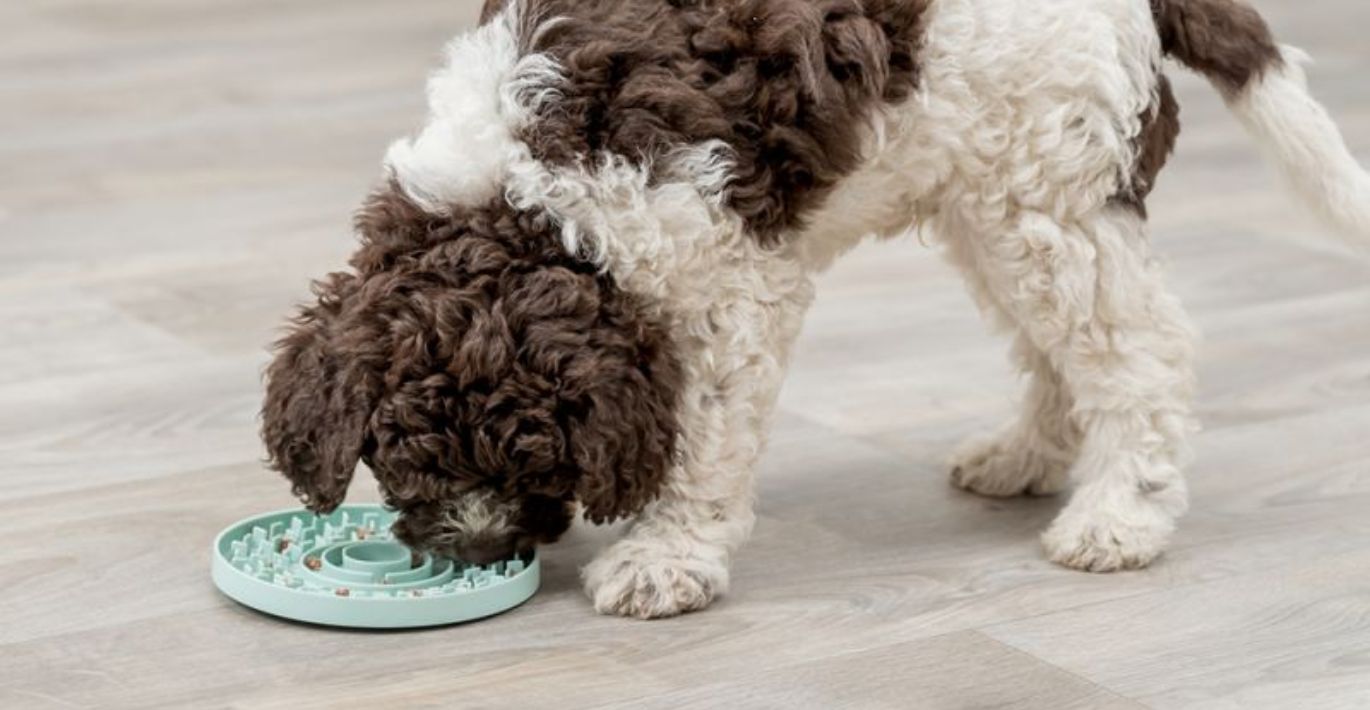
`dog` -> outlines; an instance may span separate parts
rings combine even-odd
[[[629,517],[633,525],[583,569],[584,588],[599,612],[651,619],[702,609],[729,587],[729,558],[753,528],[753,477],[793,342],[814,294],[813,277],[858,243],[916,232],[940,247],[989,317],[1014,336],[1013,358],[1030,380],[1021,417],[997,435],[970,444],[953,459],[952,483],[985,496],[1047,495],[1075,483],[1072,498],[1041,537],[1048,558],[1071,569],[1105,572],[1144,567],[1161,554],[1188,502],[1183,470],[1192,422],[1194,330],[1148,250],[1145,203],[1179,133],[1178,106],[1162,67],[1167,56],[1204,75],[1314,210],[1358,245],[1370,239],[1370,180],[1305,86],[1299,51],[1278,45],[1255,9],[1231,0],[488,0],[479,27],[453,40],[427,91],[432,114],[420,132],[389,147],[382,182],[355,219],[361,243],[349,269],[316,282],[317,301],[300,309],[268,367],[262,431],[270,459],[309,508],[322,513],[339,506],[359,460],[373,469],[404,543],[474,562],[494,561],[557,540],[577,516],[598,523]]]

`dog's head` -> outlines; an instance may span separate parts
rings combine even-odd
[[[324,513],[340,505],[359,459],[372,467],[388,505],[399,511],[394,533],[410,546],[477,562],[493,561],[558,538],[569,526],[576,503],[596,523],[633,514],[653,498],[672,460],[676,434],[675,409],[681,375],[669,337],[649,307],[592,267],[565,254],[548,219],[499,204],[438,217],[422,212],[393,188],[374,196],[357,219],[364,246],[352,260],[355,272],[334,274],[316,284],[317,303],[301,309],[268,369],[262,431],[272,466],[284,474],[309,508]]]

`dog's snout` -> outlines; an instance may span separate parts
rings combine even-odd
[[[443,536],[453,556],[466,562],[483,565],[510,558],[515,554],[517,530],[512,522],[517,512],[510,503],[497,499],[489,490],[470,493],[448,504],[445,508],[442,520]]]
[[[515,553],[515,544],[512,536],[495,538],[485,537],[467,541],[458,542],[455,546],[455,556],[462,561],[473,564],[484,565],[512,558]]]

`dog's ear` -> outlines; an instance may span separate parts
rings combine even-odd
[[[376,405],[378,380],[366,351],[376,345],[365,341],[371,334],[349,327],[348,305],[359,288],[356,275],[337,273],[315,284],[316,304],[303,308],[292,322],[289,332],[277,342],[274,359],[267,371],[266,395],[262,413],[262,437],[269,454],[268,463],[292,482],[292,490],[313,512],[329,513],[342,502],[362,452],[369,420]]]
[[[583,507],[584,518],[598,524],[637,514],[658,495],[671,467],[676,463],[675,451],[678,428],[676,413],[677,400],[683,388],[683,372],[660,331],[643,326],[632,341],[625,341],[604,352],[633,353],[628,359],[604,354],[588,367],[576,369],[590,381],[575,384],[589,384],[583,416],[572,418],[567,436],[577,474],[575,497]]]
[[[581,504],[584,517],[591,522],[601,524],[638,514],[658,494],[670,460],[666,451],[660,450],[655,457],[643,449],[659,449],[670,444],[666,440],[652,441],[654,432],[641,426],[655,423],[642,418],[636,422],[617,418],[624,413],[615,406],[596,406],[585,422],[573,425],[571,436],[576,473],[575,498]]]

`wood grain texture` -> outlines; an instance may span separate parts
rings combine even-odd
[[[1214,94],[1197,78],[1176,72],[1186,131],[1152,202],[1154,242],[1204,334],[1193,508],[1165,559],[1145,572],[1090,577],[1046,564],[1035,540],[1061,501],[986,501],[948,487],[944,459],[959,439],[995,426],[1011,413],[1017,387],[1002,340],[987,332],[952,271],[914,242],[868,246],[823,279],[762,468],[757,535],[737,558],[732,592],[706,613],[649,624],[594,616],[579,589],[577,569],[618,530],[581,528],[545,554],[544,589],[520,610],[478,624],[412,633],[356,633],[283,623],[227,602],[208,580],[208,542],[228,521],[292,503],[285,483],[262,469],[255,427],[265,346],[310,279],[340,266],[352,246],[349,215],[372,181],[385,145],[421,121],[422,83],[445,39],[476,16],[475,0],[233,0],[9,0],[0,10],[0,376],[0,707],[379,707],[1358,708],[1370,703],[1370,261],[1349,258],[1287,199]],[[1350,0],[1257,0],[1281,38],[1317,56],[1311,79],[1361,157],[1370,163],[1370,52],[1363,40],[1370,7]],[[375,500],[374,482],[361,475],[350,499]]]

